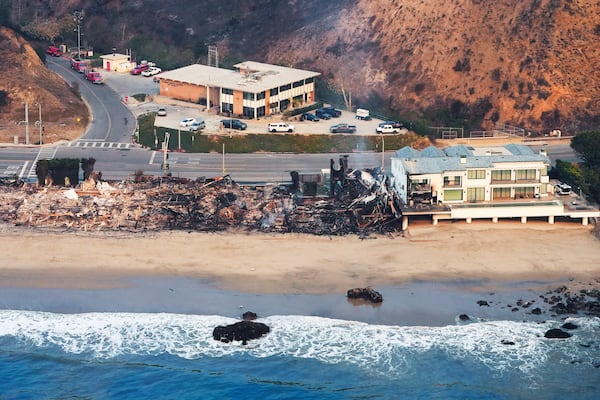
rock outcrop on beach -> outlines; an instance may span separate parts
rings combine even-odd
[[[244,320],[227,326],[218,326],[213,329],[213,339],[226,343],[234,341],[242,341],[242,344],[246,345],[248,340],[257,339],[265,335],[270,332],[270,328],[266,324],[262,323]]]
[[[383,298],[381,294],[377,291],[369,287],[365,288],[354,288],[347,291],[347,297],[350,299],[362,299],[369,302],[376,304],[383,302]]]

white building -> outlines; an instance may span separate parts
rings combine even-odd
[[[315,101],[315,80],[321,73],[250,61],[246,61],[233,66],[237,69],[232,70],[197,64],[191,65],[174,70],[161,73],[158,77],[160,81],[160,95],[175,99],[204,104],[221,112],[229,112],[237,116],[242,116],[248,118],[258,118],[281,112],[290,107],[308,104]]]
[[[398,150],[391,160],[391,173],[394,178],[394,187],[406,207],[403,212],[406,227],[409,215],[431,215],[434,224],[441,219],[466,219],[468,223],[474,218],[489,218],[498,223],[498,218],[521,218],[521,222],[526,222],[528,217],[547,217],[549,222],[553,223],[555,217],[582,218],[583,224],[587,224],[589,217],[600,217],[598,210],[588,206],[578,205],[576,200],[569,198],[558,198],[553,195],[553,187],[549,182],[548,170],[551,163],[544,151],[536,152],[527,146],[516,144],[509,144],[504,146],[486,147],[475,147],[460,145],[439,149],[432,146],[420,151],[407,147]]]

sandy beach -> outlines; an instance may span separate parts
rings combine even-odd
[[[471,224],[462,223],[414,226],[402,235],[361,239],[355,236],[335,237],[300,235],[176,232],[137,234],[46,233],[5,229],[0,235],[0,261],[1,286],[8,287],[52,288],[106,288],[123,286],[122,277],[191,277],[211,281],[217,288],[252,293],[291,294],[320,294],[343,292],[352,287],[394,285],[415,281],[456,281],[473,280],[500,281],[545,281],[565,279],[594,279],[600,277],[600,242],[590,230],[578,224],[512,223],[494,224],[484,222]]]

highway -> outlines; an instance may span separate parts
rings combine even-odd
[[[94,85],[83,79],[81,75],[70,68],[69,61],[63,58],[48,58],[48,67],[69,82],[77,82],[82,96],[92,112],[91,122],[82,137],[76,141],[41,146],[11,145],[0,146],[0,177],[19,177],[28,181],[35,181],[35,164],[38,159],[65,158],[96,158],[95,170],[102,172],[103,179],[119,181],[131,177],[138,169],[147,175],[161,175],[164,158],[164,153],[142,148],[132,143],[132,137],[136,124],[135,115],[121,102],[125,93],[117,93],[108,85]],[[225,142],[225,153],[190,153],[168,152],[169,171],[173,176],[186,178],[213,177],[228,174],[236,181],[242,183],[290,182],[290,170],[302,173],[319,173],[330,166],[330,159],[334,159],[338,168],[340,154],[292,154],[286,153],[228,154]],[[130,77],[119,74],[115,87],[130,95],[138,93],[156,93],[156,86],[150,78]],[[540,144],[531,146],[537,151],[544,148],[553,163],[558,159],[566,161],[577,161],[577,156],[565,141],[560,144]],[[349,156],[349,168],[369,168],[380,166],[382,161],[381,153],[371,152],[351,152]],[[389,151],[384,154],[385,171],[390,171],[390,159],[395,152]]]

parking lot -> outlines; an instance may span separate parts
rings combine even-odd
[[[176,100],[158,95],[159,89],[158,84],[151,77],[106,71],[102,71],[105,83],[119,94],[122,100],[135,115],[139,115],[150,112],[155,112],[159,106],[166,106],[168,115],[161,117],[157,117],[155,125],[175,130],[179,129],[186,130],[190,128],[181,128],[179,122],[185,118],[193,118],[205,120],[206,127],[202,132],[217,134],[267,133],[267,123],[283,120],[282,115],[274,115],[254,120],[246,119],[242,120],[249,126],[243,132],[221,128],[220,121],[227,118],[217,114],[214,110],[206,110],[205,106]],[[299,121],[297,116],[286,121],[294,127],[294,133],[301,134],[330,134],[329,129],[332,125],[340,123],[348,123],[357,127],[357,134],[371,134],[376,135],[375,129],[382,120],[374,119],[367,121],[356,119],[354,112],[342,111],[342,116],[328,120],[321,120],[317,122],[309,121]],[[149,101],[139,103],[132,96],[139,94],[146,94]]]

